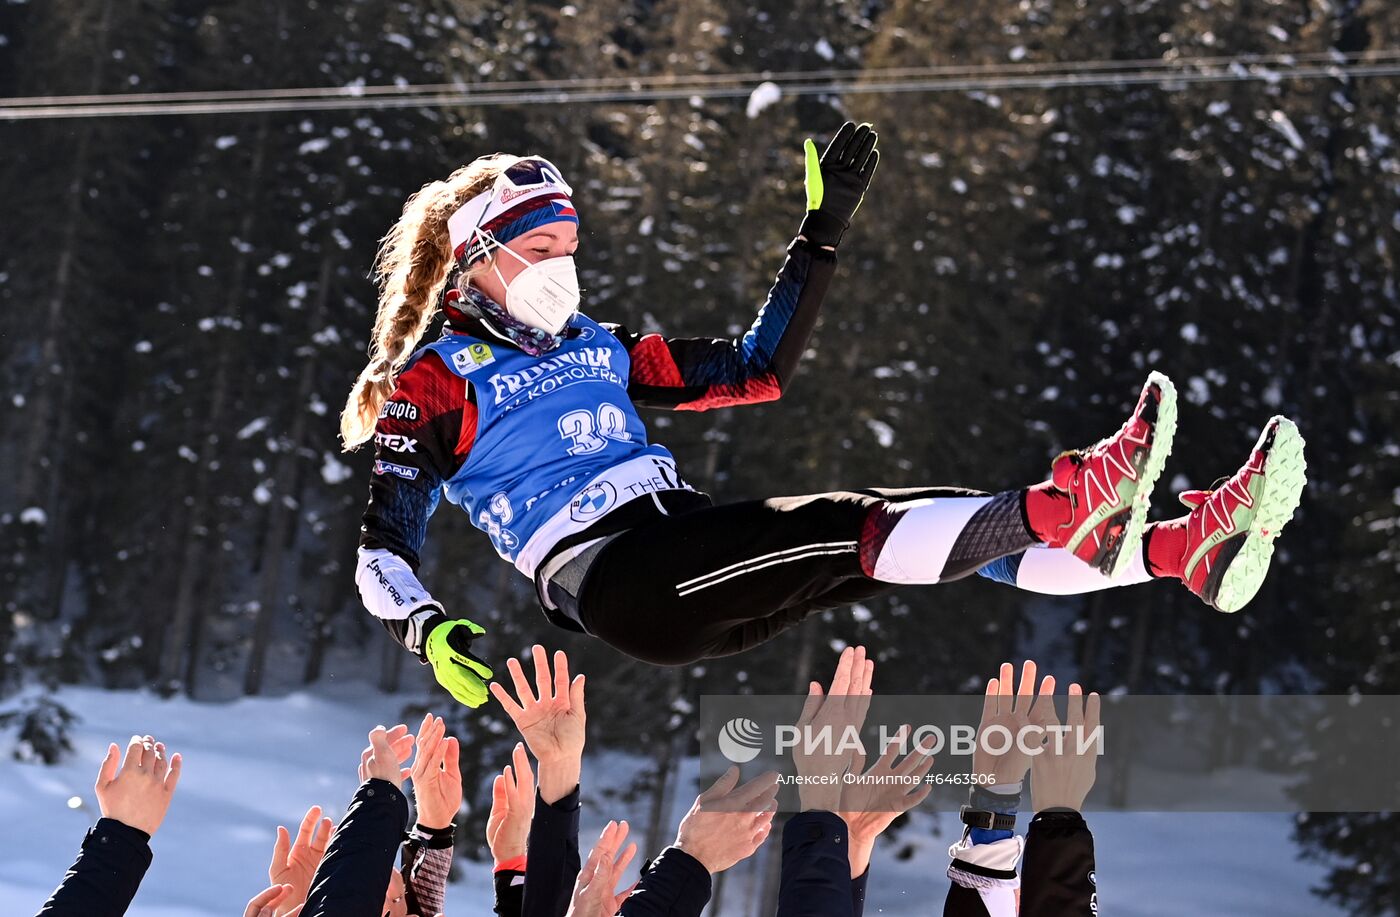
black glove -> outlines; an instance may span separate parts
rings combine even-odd
[[[804,143],[806,169],[805,184],[809,208],[798,233],[819,246],[837,246],[870,185],[880,155],[875,148],[878,135],[867,122],[858,126],[849,121],[844,123],[819,159],[814,142],[809,137]]]

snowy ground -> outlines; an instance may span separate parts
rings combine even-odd
[[[54,768],[17,763],[9,758],[9,734],[0,749],[0,805],[5,827],[0,837],[0,914],[34,914],[71,861],[85,830],[97,816],[91,785],[107,742],[151,731],[186,756],[184,775],[168,819],[153,843],[155,861],[130,912],[135,917],[197,917],[238,914],[248,898],[263,888],[276,824],[294,824],[312,802],[338,811],[353,792],[358,755],[369,727],[397,722],[406,699],[361,687],[215,705],[163,700],[141,693],[65,688],[58,699],[83,718],[72,733],[77,754]],[[1267,915],[1281,917],[1334,914],[1308,892],[1321,870],[1296,860],[1285,816],[1259,814],[1228,816],[1094,815],[1100,897],[1106,912],[1129,917],[1193,914]],[[948,817],[923,816],[900,839],[914,854],[900,861],[885,849],[878,855],[866,913],[903,917],[938,914],[945,888],[946,849],[955,829]],[[463,878],[448,891],[449,917],[490,912],[489,876],[484,866],[469,863]],[[750,917],[745,892],[755,881],[752,870],[732,873],[722,897],[725,917]],[[645,814],[586,810],[583,836],[587,844],[608,817]],[[624,770],[598,761],[590,757],[585,774]],[[680,793],[676,819],[694,795]],[[68,807],[75,795],[82,807]]]

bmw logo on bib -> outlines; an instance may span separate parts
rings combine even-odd
[[[590,485],[575,497],[571,505],[571,517],[577,521],[584,521],[598,517],[610,510],[617,502],[616,490],[612,484],[605,481]]]

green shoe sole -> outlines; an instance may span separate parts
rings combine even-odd
[[[1256,595],[1268,572],[1276,539],[1299,505],[1306,480],[1305,442],[1294,423],[1285,417],[1275,417],[1264,429],[1277,422],[1277,427],[1265,466],[1264,485],[1258,508],[1241,545],[1222,576],[1212,604],[1220,611],[1230,613],[1238,611]]]
[[[1160,393],[1156,419],[1153,426],[1153,440],[1141,470],[1130,513],[1115,553],[1106,560],[1101,572],[1112,580],[1124,572],[1138,552],[1146,524],[1152,490],[1163,472],[1167,459],[1171,453],[1177,425],[1177,394],[1173,382],[1164,374],[1153,370],[1148,377],[1147,385],[1156,384]]]

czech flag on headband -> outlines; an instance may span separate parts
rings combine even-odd
[[[555,200],[550,202],[553,208],[555,216],[561,218],[573,218],[576,222],[579,216],[569,200]]]

